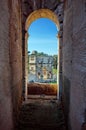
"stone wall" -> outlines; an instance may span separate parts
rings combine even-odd
[[[13,0],[10,6],[10,57],[11,61],[10,59],[11,65],[11,78],[12,94],[13,110],[14,118],[15,118],[14,120],[15,122],[18,116],[19,109],[21,104],[22,88],[22,33],[21,18],[21,4],[20,0]]]
[[[4,0],[0,2],[0,130],[12,130],[13,128],[13,124],[14,120],[15,122],[18,120],[16,120],[18,116],[19,108],[21,104],[22,86],[22,40],[21,21],[21,5],[20,0]]]
[[[12,104],[11,89],[11,84],[10,80],[11,76],[10,75],[10,62],[9,47],[9,21],[10,15],[8,6],[8,2],[6,0],[2,0],[0,3],[0,130],[11,130],[13,127],[12,111]]]
[[[86,122],[86,100],[86,1],[84,0],[69,0],[65,2],[64,17],[64,22],[63,33],[64,31],[63,40],[63,71],[64,97],[64,101],[66,113],[66,116],[69,122],[69,129],[74,130],[81,130],[81,127],[84,122]]]
[[[73,25],[72,20],[72,3],[71,6],[68,6],[68,3],[65,3],[64,18],[63,34],[63,69],[62,67],[63,73],[63,91],[64,105],[66,122],[67,122],[69,121],[68,114],[70,110],[70,97],[71,81],[72,65],[72,36],[71,38],[72,34],[72,30],[73,26],[72,23]]]

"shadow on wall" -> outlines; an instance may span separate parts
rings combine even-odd
[[[83,123],[82,128],[81,130],[86,130],[86,123]]]
[[[64,112],[66,123],[68,124],[67,127],[68,130],[68,126],[70,130],[71,130],[71,128],[70,123],[68,118],[69,114],[70,100],[70,91],[71,85],[70,84],[70,80],[64,76],[63,77],[63,101],[65,105],[64,106]]]

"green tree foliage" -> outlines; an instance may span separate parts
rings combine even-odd
[[[35,55],[40,56],[48,56],[48,54],[46,54],[43,52],[37,52],[37,54]]]
[[[53,60],[54,58],[53,65],[54,69],[57,69],[57,58],[58,56],[57,55],[53,55]]]

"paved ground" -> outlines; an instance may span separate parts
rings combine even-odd
[[[52,130],[65,130],[65,126],[63,113],[61,108],[59,106],[57,100],[49,100],[39,99],[35,100],[33,99],[29,99],[29,101],[23,103],[23,105],[22,105],[19,117],[18,130],[49,130],[47,129]]]

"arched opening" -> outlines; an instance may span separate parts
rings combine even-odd
[[[28,35],[29,33],[28,42],[28,77],[27,90],[28,98],[37,97],[41,97],[48,98],[48,99],[52,97],[52,98],[56,99],[58,85],[57,81],[58,77],[57,69],[58,63],[57,64],[58,50],[58,45],[57,38],[56,36],[58,31],[54,22],[49,19],[45,18],[42,18],[38,19],[33,22],[32,23],[28,29]]]
[[[25,50],[25,68],[26,66],[25,73],[25,99],[27,99],[27,86],[28,78],[28,74],[27,67],[28,69],[27,62],[27,58],[28,60],[27,55],[28,57],[27,52],[28,52],[27,49],[27,45],[28,33],[28,29],[33,21],[34,21],[40,18],[47,18],[53,21],[58,29],[59,29],[59,23],[56,15],[51,11],[47,9],[42,9],[35,11],[28,17],[26,21],[25,28],[27,32],[25,36],[25,47],[26,45]],[[57,97],[59,100],[59,81],[58,84],[58,92]],[[58,64],[59,62],[59,55],[58,57]],[[38,73],[39,78],[40,77],[40,73]],[[59,70],[59,65],[58,67],[58,72]],[[48,76],[49,76],[52,74],[50,73]]]

